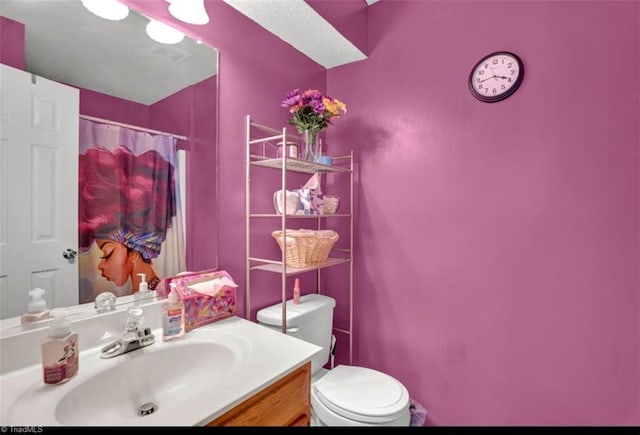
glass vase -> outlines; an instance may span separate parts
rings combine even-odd
[[[319,154],[319,142],[318,133],[311,130],[305,130],[303,135],[304,143],[304,148],[303,152],[302,159],[308,161],[313,162]]]

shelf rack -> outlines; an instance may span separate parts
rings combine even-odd
[[[353,196],[354,177],[353,170],[353,150],[348,155],[332,157],[334,165],[327,165],[289,157],[284,152],[281,158],[270,155],[276,148],[276,144],[292,140],[302,143],[302,137],[288,132],[286,126],[280,130],[251,121],[251,115],[246,115],[245,121],[246,155],[245,197],[246,219],[246,276],[245,313],[249,320],[251,312],[251,273],[257,270],[281,274],[282,315],[282,332],[287,333],[286,308],[287,294],[286,277],[312,271],[317,271],[317,292],[321,293],[321,270],[345,263],[349,265],[348,291],[349,307],[348,329],[334,327],[334,331],[346,334],[349,338],[349,364],[352,365],[353,347]],[[291,215],[271,213],[251,213],[251,180],[252,170],[256,167],[268,168],[281,171],[281,184],[276,188],[286,190],[288,172],[312,174],[317,173],[331,173],[344,174],[349,177],[349,212],[329,215]],[[286,245],[281,250],[281,259],[273,259],[251,256],[251,220],[256,219],[278,219],[285,239],[288,220],[314,220],[317,229],[321,229],[324,219],[349,219],[349,243],[347,248],[334,248],[329,258],[321,264],[308,267],[293,267],[285,265]]]

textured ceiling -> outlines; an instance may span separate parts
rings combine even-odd
[[[318,63],[326,68],[330,68],[365,59],[366,55],[340,33],[334,27],[303,0],[223,0],[228,4]],[[370,4],[378,0],[366,0]]]

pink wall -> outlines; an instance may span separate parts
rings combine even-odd
[[[21,23],[2,16],[0,16],[0,62],[15,68],[25,70],[25,26]]]
[[[357,152],[359,175],[356,242],[356,363],[388,372],[401,380],[430,413],[430,425],[640,425],[639,376],[639,139],[640,15],[638,2],[427,2],[382,0],[369,8],[369,60],[328,70],[328,93],[346,102],[350,112],[327,133],[331,151],[352,146]],[[508,49],[522,56],[526,71],[522,86],[511,98],[496,104],[480,103],[466,89],[470,69],[485,53]]]
[[[150,128],[150,121],[149,106],[98,92],[82,88],[78,88],[80,91],[80,113],[84,115],[96,117],[146,128]]]
[[[186,179],[187,191],[186,218],[186,249],[187,265],[189,270],[199,270],[209,268],[217,264],[217,240],[215,231],[202,232],[202,228],[216,228],[216,219],[217,203],[216,199],[217,179],[215,172],[216,164],[216,107],[215,103],[217,92],[217,77],[212,77],[185,89],[151,106],[151,128],[168,131],[189,137],[189,141],[178,141],[178,147],[187,149]]]
[[[200,83],[194,87],[191,149],[187,163],[187,183],[191,186],[187,194],[187,237],[188,241],[187,252],[187,264],[191,270],[201,270],[218,264],[218,254],[219,248],[216,230],[207,231],[204,235],[200,229],[205,228],[217,228],[219,203],[217,199],[218,181],[216,170],[218,166],[217,156],[217,106],[210,101],[217,101],[217,77]]]
[[[216,46],[220,48],[220,131],[218,176],[220,189],[219,202],[219,220],[220,267],[228,270],[239,284],[241,289],[245,289],[245,246],[244,242],[245,220],[245,138],[244,127],[245,115],[250,114],[257,122],[278,127],[287,125],[288,113],[279,103],[289,89],[309,87],[324,89],[326,77],[325,70],[224,3],[214,3],[212,17],[216,17],[216,30],[220,33]],[[276,274],[254,273],[252,277],[252,307],[251,318],[255,319],[255,314],[258,309],[280,300],[280,279]],[[266,222],[261,238],[254,240],[254,246],[265,245],[274,253],[279,252],[277,245],[270,235],[270,231],[278,227],[279,222]],[[271,202],[271,192],[277,189],[278,182],[274,178],[275,174],[266,174],[262,182],[271,184],[262,198]],[[244,304],[240,309],[241,315],[245,315]],[[292,280],[288,288],[293,288]]]
[[[189,137],[191,132],[191,119],[193,111],[193,103],[195,96],[195,90],[193,86],[189,86],[149,106],[150,128],[175,133],[173,134]],[[180,149],[190,149],[189,141],[181,140],[177,140],[177,147]]]

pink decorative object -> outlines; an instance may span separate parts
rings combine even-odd
[[[193,329],[234,315],[236,310],[236,287],[235,283],[229,274],[223,270],[194,275],[180,276],[175,277],[172,282],[176,284],[176,289],[184,304],[185,312],[185,331],[189,331]],[[189,287],[193,285],[208,282],[213,282],[226,278],[225,282],[230,282],[230,285],[226,284],[220,286],[219,290],[212,296],[199,293]]]

